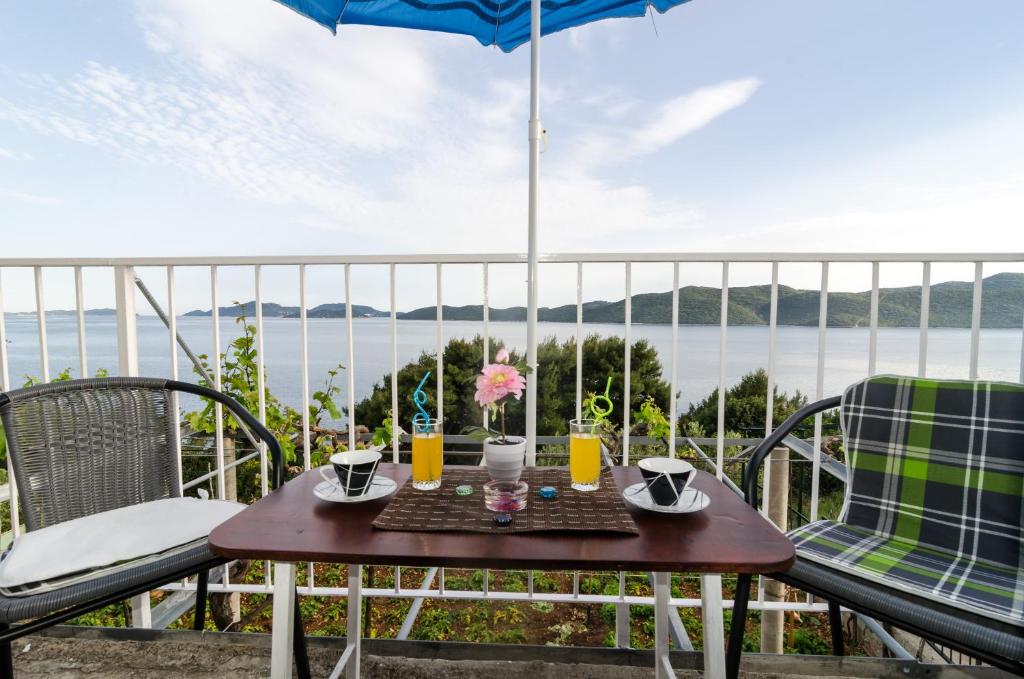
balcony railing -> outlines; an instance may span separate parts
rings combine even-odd
[[[166,282],[166,298],[154,300],[166,313],[167,377],[180,378],[175,274],[181,269],[200,267],[208,271],[212,356],[224,350],[220,329],[218,278],[223,270],[248,271],[254,288],[260,420],[266,421],[263,378],[265,365],[263,303],[276,297],[264,288],[265,267],[291,269],[298,291],[301,412],[303,417],[302,458],[304,468],[311,468],[309,323],[307,273],[316,267],[341,266],[346,310],[346,395],[349,414],[356,410],[355,375],[361,364],[353,338],[352,271],[367,267],[386,267],[389,281],[391,408],[397,414],[400,325],[397,321],[396,271],[411,266],[433,265],[436,303],[436,362],[438,413],[443,410],[444,276],[446,266],[479,266],[480,296],[483,312],[481,329],[486,357],[492,337],[489,310],[492,265],[526,265],[525,254],[457,254],[449,255],[401,255],[20,259],[0,258],[0,391],[13,388],[6,343],[4,274],[14,269],[31,270],[39,354],[39,373],[45,382],[52,378],[43,280],[55,269],[73,272],[79,375],[89,376],[83,270],[108,270],[113,277],[117,325],[117,373],[127,376],[139,373],[136,311],[136,275],[153,278],[160,269]],[[758,263],[770,268],[770,303],[765,367],[768,377],[764,433],[771,432],[776,374],[780,268],[794,263],[821,267],[813,398],[826,397],[825,388],[830,265],[854,263],[870,268],[871,288],[866,360],[862,375],[875,374],[879,356],[879,276],[884,267],[918,265],[922,271],[917,373],[923,375],[928,367],[930,297],[932,265],[956,263],[973,266],[969,348],[961,377],[974,379],[979,376],[982,294],[984,267],[1017,268],[1024,265],[1024,253],[917,254],[785,253],[613,253],[542,255],[538,280],[543,291],[546,266],[575,266],[576,340],[575,404],[578,417],[583,394],[584,276],[589,265],[622,266],[625,348],[623,382],[624,402],[630,404],[633,278],[637,268],[657,264],[672,272],[663,283],[672,289],[671,348],[669,359],[669,455],[675,455],[685,447],[700,455],[719,478],[725,476],[727,446],[750,444],[755,439],[735,440],[726,438],[726,398],[718,398],[716,435],[696,442],[677,433],[680,349],[679,331],[680,273],[690,266],[719,266],[721,285],[717,388],[724,395],[727,388],[730,266]],[[364,597],[516,600],[616,604],[618,645],[628,645],[628,605],[653,605],[653,597],[627,595],[627,573],[620,573],[617,594],[591,594],[580,591],[580,573],[574,573],[572,592],[554,593],[535,590],[531,572],[526,592],[493,591],[485,574],[482,591],[453,590],[445,586],[445,569],[431,569],[419,587],[405,587],[396,567],[393,587],[363,587]],[[262,449],[225,464],[223,412],[216,406],[215,470],[182,482],[187,489],[216,478],[218,493],[224,493],[226,471],[258,457],[261,470],[262,494],[267,494],[267,459]],[[821,473],[840,473],[822,453],[822,417],[817,415],[809,445],[793,440],[790,445],[808,460],[812,471],[808,520],[818,518]],[[271,594],[271,568],[265,568],[266,580],[259,584],[231,582],[226,572],[209,591]],[[762,586],[753,610],[825,611],[826,605],[811,600],[766,602]],[[347,596],[347,587],[318,583],[310,563],[301,595]],[[20,532],[16,487],[8,470],[9,485],[0,488],[0,502],[9,506],[10,536]],[[631,447],[629,408],[624,408],[621,464],[629,464]],[[537,464],[537,446],[559,440],[542,437],[528,442],[528,464]],[[672,607],[701,607],[700,598],[672,598]],[[223,385],[219,361],[211,360],[212,381],[218,389]],[[357,432],[348,426],[348,446],[355,447]],[[188,591],[195,586],[184,582],[166,589]],[[535,416],[537,403],[527,402],[528,417]],[[770,469],[765,469],[764,486],[771,486]],[[1019,377],[1024,382],[1024,358],[1022,354]],[[391,446],[397,462],[398,435]],[[173,416],[181,418],[178,403]],[[180,471],[181,443],[177,441]]]

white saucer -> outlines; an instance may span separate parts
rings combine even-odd
[[[314,493],[318,499],[330,502],[343,503],[360,503],[385,497],[395,492],[397,488],[396,482],[391,478],[384,476],[375,476],[370,486],[364,494],[350,497],[343,492],[337,481],[322,481],[314,487]]]
[[[683,514],[696,512],[705,509],[710,503],[709,497],[701,491],[691,488],[684,490],[677,505],[667,506],[659,505],[654,502],[644,483],[640,482],[627,487],[623,492],[623,496],[626,501],[644,510],[675,514]]]

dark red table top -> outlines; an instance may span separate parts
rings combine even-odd
[[[787,537],[711,475],[701,472],[692,485],[710,496],[710,506],[697,513],[678,515],[649,512],[625,504],[640,531],[639,535],[580,532],[561,532],[506,535],[462,532],[445,533],[376,530],[370,523],[387,504],[388,498],[355,504],[328,503],[315,498],[313,489],[322,479],[315,469],[292,480],[216,528],[208,540],[213,551],[224,557],[381,565],[554,570],[625,570],[726,573],[765,573],[785,571],[794,560],[794,550]],[[636,467],[613,467],[613,475],[620,490],[641,479]],[[394,478],[399,485],[408,481],[411,471],[408,465],[381,464],[378,473]]]

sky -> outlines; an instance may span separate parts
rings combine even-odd
[[[462,36],[357,26],[341,26],[337,36],[271,0],[170,0],[87,2],[0,4],[0,257],[260,255],[521,252],[526,250],[528,47],[506,54]],[[541,252],[791,251],[1024,252],[1024,2],[991,0],[980,5],[949,0],[692,0],[662,15],[602,22],[548,36],[543,41],[542,117],[549,139],[541,164]],[[480,302],[480,267],[448,267],[443,281],[447,303]],[[432,269],[410,267],[399,274],[400,308],[434,302]],[[523,267],[493,267],[490,296],[493,305],[524,303]],[[575,268],[548,266],[541,271],[541,303],[575,301]],[[387,306],[387,271],[379,267],[356,270],[353,302]],[[210,307],[209,271],[180,271],[175,285],[181,307]],[[622,298],[622,265],[586,268],[587,298]],[[4,270],[4,303],[10,312],[34,308],[30,271]],[[309,304],[343,299],[339,268],[310,270]],[[297,301],[297,274],[283,268],[266,271],[265,298],[286,303]],[[49,309],[74,306],[70,271],[48,271],[44,282]],[[869,265],[834,265],[829,289],[863,290],[871,284]],[[252,271],[220,271],[219,300],[252,299]],[[669,266],[634,267],[633,292],[670,289]],[[109,270],[86,273],[86,307],[112,305]],[[783,265],[782,283],[813,288],[821,278],[816,265]],[[882,285],[919,283],[921,267],[884,266]],[[734,266],[731,279],[736,284],[768,283],[767,265]],[[717,266],[684,267],[683,282],[718,285]],[[932,280],[972,278],[972,266],[950,265],[933,268]],[[164,271],[146,270],[143,277],[159,295],[166,294]]]

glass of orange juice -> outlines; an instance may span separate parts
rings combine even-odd
[[[569,460],[571,487],[576,490],[585,491],[597,490],[600,485],[601,459],[601,442],[598,433],[598,421],[593,419],[575,419],[570,421],[569,452]]]
[[[427,420],[419,419],[412,422],[412,479],[413,487],[419,490],[431,490],[439,488],[441,484],[443,459],[442,450],[443,439],[440,419],[431,418]]]

